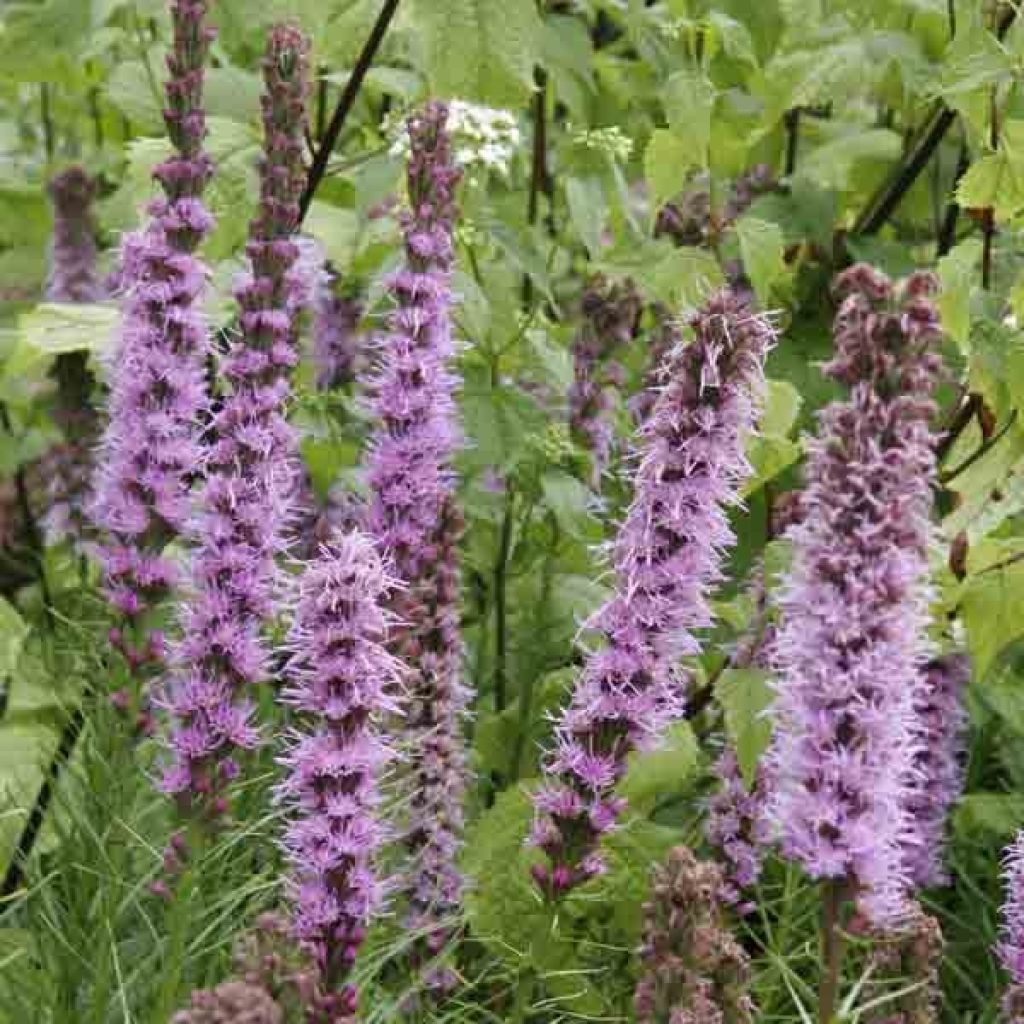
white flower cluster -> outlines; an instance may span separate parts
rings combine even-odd
[[[518,122],[514,114],[509,111],[474,104],[459,100],[451,100],[449,104],[448,129],[451,135],[455,160],[468,174],[477,171],[495,171],[503,175],[508,173],[512,160],[521,140]],[[396,137],[391,149],[393,155],[403,157],[408,154],[408,136],[403,121],[396,131]]]
[[[623,163],[629,160],[633,149],[633,142],[618,126],[609,126],[604,128],[594,129],[573,129],[570,137],[573,144],[585,148],[603,153],[615,160]]]

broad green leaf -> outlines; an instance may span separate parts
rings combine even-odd
[[[802,397],[794,385],[785,380],[767,379],[765,386],[765,396],[762,410],[758,423],[758,433],[767,436],[785,437],[790,434],[796,423],[803,401]]]
[[[0,598],[0,677],[5,679],[13,673],[18,663],[29,628],[17,610],[6,598]]]
[[[655,750],[631,755],[627,772],[618,788],[618,793],[627,799],[633,811],[648,814],[662,797],[680,790],[696,766],[698,751],[696,739],[688,722],[679,722],[669,727],[661,744]]]
[[[425,71],[435,94],[486,103],[495,106],[516,107],[525,104],[533,85],[533,69],[542,39],[542,25],[533,0],[422,0],[413,0],[411,7],[415,29],[425,53]]]
[[[679,135],[667,129],[657,129],[652,134],[644,154],[644,173],[651,191],[651,205],[653,214],[668,200],[680,192],[685,183],[687,169],[692,165],[693,153]]]
[[[583,177],[573,176],[568,178],[565,183],[565,192],[572,223],[592,258],[601,250],[604,230],[607,222],[609,210],[602,179],[594,174]]]
[[[726,668],[715,685],[715,693],[724,711],[726,729],[735,750],[741,772],[748,787],[753,785],[759,761],[771,738],[772,723],[767,711],[773,700],[768,673],[754,668],[736,669]]]
[[[670,128],[682,143],[688,165],[703,168],[708,167],[711,138],[711,116],[715,101],[715,91],[713,85],[704,75],[688,71],[681,71],[672,75],[666,83],[662,92],[662,98]]]
[[[899,134],[888,129],[868,128],[855,124],[844,126],[836,126],[832,133],[838,135],[807,154],[797,171],[799,176],[808,178],[821,188],[842,190],[848,188],[856,165],[864,160],[889,163],[899,158],[902,148],[902,141]],[[838,134],[839,129],[843,129],[845,134]]]
[[[1019,614],[1024,598],[1024,561],[972,575],[965,581],[959,604],[962,619],[967,631],[968,646],[973,658],[975,677],[982,679],[1001,652],[1024,633],[1024,621]]]
[[[554,515],[561,528],[570,536],[582,539],[593,539],[594,528],[596,524],[591,509],[594,497],[591,491],[577,478],[563,471],[551,470],[541,476],[541,488],[545,503]]]
[[[976,238],[970,238],[960,243],[938,262],[937,268],[941,284],[941,291],[937,301],[944,330],[965,352],[969,349],[971,300],[976,270],[982,254],[982,241]]]
[[[325,257],[334,263],[339,269],[346,269],[352,260],[359,231],[359,219],[355,211],[343,208],[315,199],[311,204],[304,223],[305,231],[319,242],[323,248]]]
[[[957,834],[969,838],[971,842],[977,842],[979,834],[988,834],[992,836],[1005,838],[1016,834],[1024,820],[1024,795],[1002,793],[971,793],[962,797],[954,813],[954,826]]]
[[[50,725],[24,718],[8,716],[0,725],[0,809],[0,872],[5,871],[14,852],[44,778],[47,767],[56,750],[58,739],[57,733]]]
[[[774,290],[790,275],[784,260],[784,240],[782,230],[778,225],[746,214],[737,221],[736,228],[744,270],[752,285],[762,306],[769,306]]]
[[[19,326],[24,343],[31,349],[47,357],[78,351],[101,353],[109,350],[117,332],[120,316],[118,309],[112,305],[93,303],[42,303],[20,317]]]

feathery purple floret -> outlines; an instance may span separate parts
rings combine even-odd
[[[54,419],[64,438],[49,451],[45,462],[48,496],[45,524],[48,543],[58,543],[66,539],[80,546],[88,535],[87,501],[91,485],[92,452],[99,426],[96,413],[90,401],[91,378],[86,352],[68,352],[57,355],[53,373],[57,386]],[[96,191],[96,181],[80,167],[72,166],[54,176],[48,188],[53,208],[53,228],[50,269],[46,292],[47,300],[64,303],[87,303],[96,301],[104,295],[96,273],[97,254],[91,208]]]
[[[908,810],[914,840],[905,853],[910,877],[916,886],[925,887],[949,884],[949,877],[943,863],[949,813],[962,791],[964,785],[968,715],[963,703],[963,693],[971,675],[970,660],[965,654],[950,654],[933,659],[925,667],[920,680],[914,709],[917,746]]]
[[[336,293],[335,275],[327,273],[318,283],[313,305],[312,335],[313,339],[313,361],[316,369],[315,382],[317,388],[324,390],[344,387],[355,380],[359,369],[360,343],[358,327],[363,311],[362,303],[357,299]]]
[[[546,852],[551,867],[538,865],[533,872],[541,888],[552,897],[602,870],[596,848],[600,835],[611,828],[625,807],[613,792],[632,749],[650,747],[682,709],[682,687],[673,667],[678,657],[699,653],[695,631],[710,625],[709,590],[721,577],[722,554],[734,541],[725,510],[738,501],[738,487],[750,471],[743,444],[754,423],[763,382],[763,363],[775,335],[766,318],[754,314],[747,303],[726,290],[714,295],[690,320],[694,340],[670,354],[664,386],[639,436],[641,449],[632,502],[614,547],[616,593],[588,623],[605,641],[588,654],[570,704],[557,723],[555,747],[547,762],[548,782],[537,795],[534,843]]]
[[[927,555],[935,458],[928,421],[933,411],[931,395],[941,363],[934,349],[942,335],[931,296],[936,284],[930,275],[915,274],[899,290],[881,273],[859,264],[838,277],[837,294],[841,302],[835,325],[836,356],[825,371],[853,389],[849,400],[833,403],[820,414],[820,435],[810,446],[803,519],[789,534],[795,544],[794,565],[781,600],[782,620],[775,646],[779,675],[775,741],[771,755],[772,817],[780,831],[783,851],[816,878],[845,878],[856,884],[861,911],[877,927],[897,922],[906,912],[908,875],[902,852],[910,836],[907,807],[915,750],[915,701],[926,654],[929,592]]]
[[[1005,853],[1003,863],[1003,876],[1005,888],[1005,897],[1002,909],[1001,937],[996,949],[1001,963],[1010,978],[1003,1000],[1003,1018],[1006,1024],[1020,1024],[1024,1019],[1024,830],[1021,830]]]
[[[396,636],[396,649],[412,668],[405,705],[405,732],[409,754],[409,810],[403,838],[411,856],[404,887],[409,902],[409,927],[428,932],[427,947],[432,954],[445,945],[449,932],[444,922],[460,904],[461,878],[454,863],[462,832],[461,804],[465,786],[463,742],[459,726],[469,696],[461,680],[461,644],[459,634],[457,544],[461,523],[454,500],[453,460],[460,443],[454,397],[456,380],[448,365],[454,353],[450,311],[456,188],[460,175],[452,157],[445,104],[432,102],[409,121],[408,211],[402,215],[406,263],[388,282],[395,303],[381,347],[379,367],[369,389],[378,425],[369,452],[367,477],[373,493],[368,513],[369,530],[391,557],[404,588],[393,604],[405,626]]]
[[[96,181],[80,167],[72,166],[57,174],[50,181],[48,191],[53,209],[53,230],[50,254],[50,268],[46,288],[46,296],[49,301],[71,303],[87,303],[96,301],[103,297],[103,290],[97,277],[96,266],[97,253],[91,209],[96,193]]]
[[[371,539],[354,532],[325,547],[299,580],[295,615],[287,646],[290,655],[282,699],[298,713],[298,730],[283,762],[288,773],[278,793],[294,813],[284,844],[293,870],[294,925],[297,936],[312,948],[328,988],[336,992],[346,980],[374,910],[379,906],[383,889],[375,875],[373,861],[385,837],[377,820],[378,780],[393,756],[382,734],[383,718],[397,712],[402,665],[384,646],[395,620],[383,603],[397,583],[389,577]],[[349,1013],[355,1010],[356,992],[349,986],[337,993]]]
[[[174,154],[154,170],[165,196],[150,203],[148,226],[124,239],[120,258],[124,291],[122,332],[112,371],[108,424],[100,448],[91,518],[108,539],[100,552],[108,597],[114,607],[132,621],[154,606],[176,581],[175,569],[161,553],[167,542],[183,530],[188,517],[190,480],[200,460],[199,423],[207,404],[204,363],[208,352],[207,326],[199,304],[207,272],[194,253],[213,223],[200,198],[213,167],[202,147],[206,132],[202,101],[204,65],[214,31],[205,25],[206,0],[174,0],[171,7],[174,46],[168,56],[167,107],[163,115]]]
[[[708,842],[719,851],[726,863],[723,898],[743,916],[756,908],[746,897],[747,892],[756,884],[761,874],[764,848],[769,838],[765,814],[764,767],[759,768],[753,786],[748,786],[741,773],[735,752],[730,746],[723,751],[716,763],[714,771],[721,783],[720,790],[709,800],[706,830]]]
[[[262,101],[266,151],[261,166],[261,197],[246,249],[252,270],[238,283],[239,329],[220,365],[228,389],[212,421],[199,514],[194,525],[197,544],[192,566],[193,593],[182,613],[183,636],[175,654],[176,665],[165,702],[176,723],[170,741],[175,758],[163,781],[168,792],[204,802],[217,795],[238,770],[231,754],[258,744],[258,734],[251,722],[251,703],[241,695],[269,675],[268,654],[260,633],[275,610],[276,559],[286,548],[289,516],[297,486],[297,440],[285,417],[290,391],[288,373],[298,360],[295,319],[305,281],[295,266],[300,250],[292,236],[298,222],[298,201],[304,181],[302,162],[309,43],[298,29],[285,24],[271,29],[263,62],[265,89]]]
[[[592,454],[592,485],[597,486],[611,456],[614,428],[610,415],[612,410],[612,388],[621,385],[624,371],[615,357],[633,338],[642,308],[642,301],[632,282],[610,283],[599,275],[589,282],[582,299],[582,324],[572,346],[574,380],[568,395],[570,426],[573,436]]]

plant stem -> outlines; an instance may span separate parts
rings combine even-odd
[[[534,71],[535,91],[533,99],[533,135],[531,157],[531,172],[528,197],[527,222],[531,227],[536,224],[539,216],[539,203],[542,192],[550,197],[550,187],[546,163],[547,145],[547,72],[538,65]],[[525,308],[530,305],[533,294],[533,282],[528,272],[524,274],[522,286],[522,303]]]
[[[501,713],[507,705],[507,569],[511,546],[514,497],[511,489],[507,483],[505,507],[501,527],[498,554],[493,573],[493,583],[495,599],[495,638],[494,701],[495,712]]]
[[[327,168],[331,154],[354,104],[366,75],[385,36],[398,7],[399,0],[386,0],[346,83],[325,133],[314,157],[300,202],[299,213],[299,224],[303,220]]]
[[[784,175],[788,177],[795,173],[797,161],[799,136],[800,108],[794,107],[786,113],[784,120],[786,129],[786,149],[784,169]]]
[[[846,887],[843,879],[830,879],[824,883],[822,894],[822,956],[823,972],[819,989],[818,1024],[833,1024],[838,1000],[844,944],[841,926],[841,917]]]
[[[43,133],[44,148],[47,164],[52,164],[55,154],[55,137],[54,126],[52,118],[50,85],[44,81],[40,87],[40,111]]]

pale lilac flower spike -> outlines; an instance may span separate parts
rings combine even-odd
[[[779,674],[775,738],[770,760],[773,825],[780,831],[782,850],[815,878],[845,879],[856,885],[859,908],[877,928],[896,924],[907,915],[909,878],[903,850],[913,839],[907,813],[915,750],[915,703],[928,650],[928,549],[935,462],[929,420],[934,410],[931,395],[941,364],[935,349],[942,335],[933,301],[934,277],[916,273],[899,288],[878,272],[859,264],[840,275],[835,288],[841,304],[835,323],[836,355],[825,371],[851,388],[850,399],[834,402],[820,414],[819,437],[810,444],[803,520],[788,532],[794,544],[794,564],[780,601],[782,620],[774,650]]]
[[[194,527],[197,543],[192,565],[193,594],[182,610],[182,638],[174,653],[174,669],[164,702],[174,721],[171,742],[173,761],[164,778],[164,788],[187,805],[196,800],[211,815],[224,810],[223,789],[238,771],[233,754],[259,743],[246,691],[269,676],[269,655],[261,632],[276,610],[277,558],[286,549],[289,521],[297,488],[298,442],[286,418],[290,389],[288,374],[297,361],[296,318],[306,280],[295,266],[300,250],[293,236],[298,220],[298,202],[304,182],[303,154],[308,76],[308,40],[298,29],[285,24],[271,29],[263,62],[265,90],[262,100],[265,140],[260,203],[246,249],[252,269],[238,284],[239,330],[220,366],[228,389],[211,425],[212,440],[205,461],[206,478]]]
[[[720,579],[722,556],[735,540],[726,516],[750,470],[743,445],[754,424],[763,385],[763,364],[776,334],[765,317],[755,314],[747,301],[723,289],[691,317],[692,340],[669,354],[662,390],[640,434],[633,500],[614,546],[615,594],[587,624],[603,638],[601,644],[589,651],[571,702],[557,721],[554,747],[547,759],[546,783],[537,795],[533,842],[547,854],[549,865],[535,865],[534,876],[543,891],[553,898],[599,872],[603,866],[596,848],[601,835],[613,827],[625,806],[614,793],[630,751],[656,744],[666,726],[682,713],[684,685],[674,672],[677,659],[700,651],[695,632],[711,625],[710,591]]]
[[[207,325],[200,306],[207,270],[194,253],[214,223],[200,199],[213,165],[202,147],[206,132],[202,102],[204,66],[214,32],[205,23],[207,0],[174,0],[171,5],[173,45],[168,57],[167,106],[163,114],[174,154],[153,171],[165,194],[149,205],[150,221],[143,230],[125,237],[120,255],[124,310],[120,338],[111,372],[109,422],[100,445],[91,518],[106,539],[100,550],[107,600],[132,624],[157,604],[177,581],[174,565],[162,555],[165,545],[184,529],[190,512],[190,483],[200,461],[199,425],[207,406],[205,363],[209,350]],[[131,662],[161,657],[162,647],[152,636],[147,644],[124,652]]]
[[[1005,887],[1005,899],[1002,910],[1001,937],[996,950],[1003,967],[1010,979],[1003,1000],[1003,1024],[1024,1024],[1024,829],[1006,851],[1003,863],[1003,875]]]
[[[378,821],[378,781],[393,757],[382,731],[385,718],[398,713],[402,664],[385,649],[395,616],[383,607],[388,593],[396,588],[370,538],[353,532],[324,547],[299,580],[293,623],[287,642],[288,657],[282,701],[296,710],[298,726],[283,762],[287,772],[278,794],[293,815],[284,842],[291,866],[294,932],[315,954],[325,986],[345,1014],[354,1014],[358,995],[348,980],[357,952],[383,893],[373,862],[386,837]]]
[[[393,301],[375,375],[366,388],[377,424],[370,446],[367,475],[372,494],[368,514],[369,531],[394,561],[395,573],[405,588],[393,598],[393,607],[405,626],[396,633],[395,649],[413,669],[408,684],[404,744],[408,749],[408,818],[402,832],[410,860],[401,882],[408,904],[407,927],[425,936],[413,959],[429,958],[446,947],[461,899],[462,878],[455,862],[462,839],[462,804],[465,787],[465,757],[460,725],[469,696],[461,677],[461,642],[458,625],[459,584],[457,550],[462,521],[455,504],[454,458],[461,444],[454,397],[457,381],[449,366],[454,354],[451,314],[455,190],[461,175],[454,162],[447,127],[448,110],[444,103],[432,102],[409,120],[408,210],[401,216],[405,242],[405,264],[388,282]],[[427,982],[445,984],[441,974]]]

